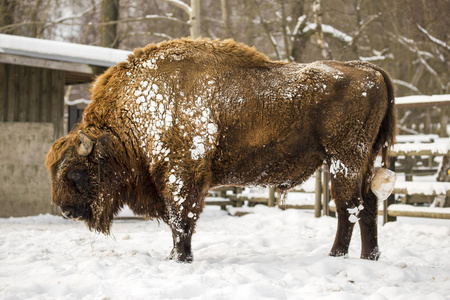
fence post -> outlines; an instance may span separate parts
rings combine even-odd
[[[315,195],[315,216],[316,218],[321,217],[321,197],[322,191],[321,189],[322,183],[321,179],[322,173],[321,169],[319,168],[316,172]]]
[[[384,201],[383,206],[383,225],[391,221],[396,221],[397,219],[398,218],[394,217],[388,215],[388,206],[395,203],[395,194],[392,194]],[[389,169],[394,172],[395,172],[395,167],[396,157],[391,157],[390,160],[390,164]]]
[[[268,206],[271,207],[275,206],[275,187],[270,187],[269,191],[269,195]]]
[[[322,169],[323,171],[322,193],[323,199],[323,215],[325,215],[329,216],[329,203],[330,197],[329,184],[330,178],[329,167],[328,165],[324,165]]]

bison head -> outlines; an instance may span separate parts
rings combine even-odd
[[[124,176],[123,172],[110,170],[114,166],[110,162],[111,156],[114,151],[113,143],[109,134],[103,134],[96,138],[92,138],[81,131],[71,133],[55,142],[47,155],[46,165],[50,173],[52,185],[52,202],[60,206],[64,217],[79,220],[85,221],[89,228],[103,233],[108,234],[113,217],[123,205],[120,199],[121,185]]]

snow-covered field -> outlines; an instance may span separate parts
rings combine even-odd
[[[335,258],[326,256],[334,239],[336,219],[330,217],[314,218],[312,211],[286,210],[257,206],[246,210],[252,212],[242,217],[231,216],[217,207],[207,207],[199,221],[193,244],[195,259],[191,265],[165,260],[171,249],[171,235],[167,225],[153,221],[116,221],[112,229],[113,236],[107,237],[89,232],[83,223],[65,220],[60,217],[47,215],[23,218],[0,219],[0,299],[343,299],[347,300],[356,299],[450,299],[450,221],[405,218],[378,228],[382,257],[376,262],[359,259],[360,244],[359,231],[356,227],[348,258]]]

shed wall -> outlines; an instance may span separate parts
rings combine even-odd
[[[0,63],[0,122],[45,122],[54,124],[55,133],[54,139],[63,135],[64,94],[65,78],[65,72],[61,70],[56,70],[34,67]]]
[[[56,213],[58,209],[50,204],[51,196],[50,180],[45,167],[45,157],[52,143],[63,134],[65,72],[61,70],[55,70],[43,68],[0,63],[0,217],[14,217],[34,215],[42,213]]]
[[[49,123],[30,123],[8,122],[0,122],[0,217],[17,217],[35,215],[43,213],[57,213],[57,207],[51,205],[51,192],[49,176],[45,166],[45,156],[53,142],[53,124]]]

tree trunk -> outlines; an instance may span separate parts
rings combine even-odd
[[[201,11],[200,0],[191,0],[191,4],[190,25],[190,36],[193,40],[201,36],[201,25],[200,27],[201,19],[200,15]]]
[[[222,19],[223,23],[223,38],[231,38],[233,37],[231,29],[230,14],[229,1],[227,0],[221,0]]]
[[[118,48],[119,44],[119,41],[117,29],[117,23],[113,23],[115,24],[110,24],[102,25],[101,30],[101,46],[106,47],[114,48]],[[119,0],[102,0],[101,17],[101,22],[105,23],[113,21],[117,21],[119,18]]]
[[[14,30],[13,28],[9,28],[2,30],[1,28],[8,25],[14,24],[14,13],[16,4],[16,0],[0,0],[0,32],[3,33],[14,34]]]
[[[38,14],[41,9],[41,0],[37,0],[34,7],[32,8],[30,16],[30,20],[31,20],[29,36],[39,38],[41,37],[42,29],[41,30],[42,25],[38,23],[39,19],[39,15]]]
[[[285,8],[285,0],[279,0],[279,1],[281,8],[281,18],[282,18],[281,22],[283,38],[285,49],[285,58],[289,61],[291,61],[291,58],[290,53],[291,53],[290,49],[290,45],[289,38],[287,30],[287,20]]]
[[[299,18],[304,18],[303,23],[304,24],[299,27],[297,32],[293,32],[293,40],[291,45],[290,54],[292,60],[298,62],[302,62],[303,52],[310,37],[309,33],[308,35],[303,34],[303,29],[306,23],[306,16],[304,16],[304,1],[295,1],[291,1],[291,11],[292,23],[290,27],[295,28],[297,22],[299,22]]]
[[[332,59],[332,57],[331,52],[327,43],[326,43],[322,29],[322,20],[321,1],[319,0],[314,0],[313,3],[313,11],[316,27],[316,32],[317,42],[320,48],[321,48],[321,52],[323,59]]]

